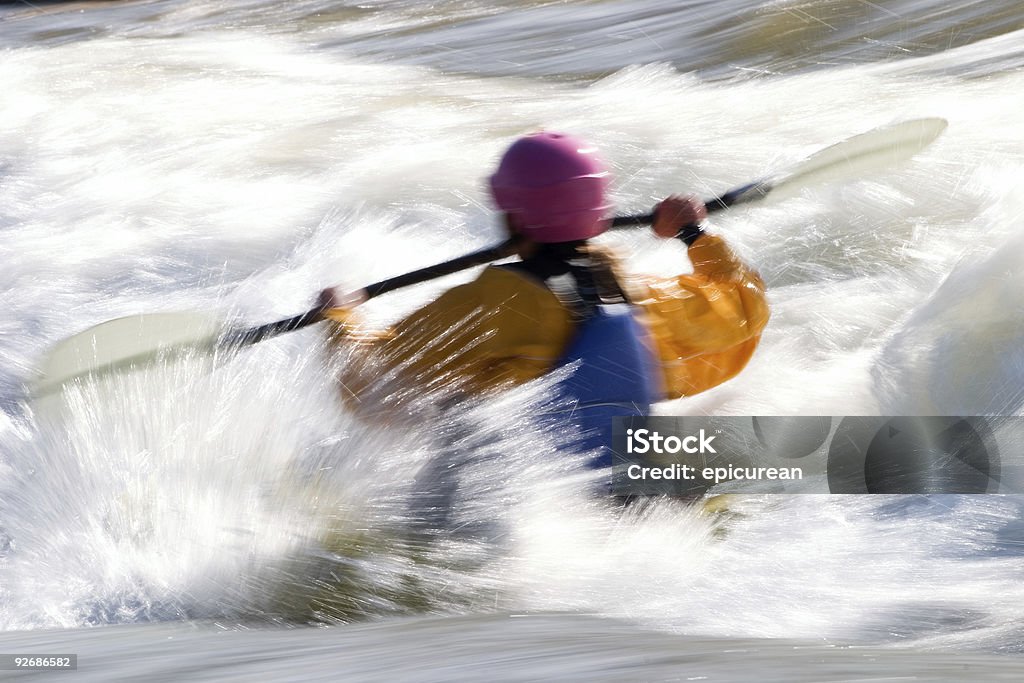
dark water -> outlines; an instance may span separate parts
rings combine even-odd
[[[978,0],[951,3],[940,0],[775,0],[689,0],[609,0],[562,2],[477,2],[454,0],[426,3],[399,0],[395,2],[250,1],[194,3],[158,0],[150,2],[10,3],[0,10],[5,40],[17,45],[49,44],[114,35],[176,36],[199,31],[250,30],[295,36],[319,50],[335,50],[376,61],[431,65],[449,72],[507,76],[602,77],[631,64],[667,62],[682,70],[713,79],[778,75],[930,55],[1024,29],[1024,12],[1015,0]],[[987,64],[990,72],[1024,65],[1019,39],[1014,48]]]

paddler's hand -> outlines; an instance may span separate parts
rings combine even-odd
[[[654,210],[655,219],[652,228],[656,235],[665,239],[682,236],[688,244],[693,240],[686,240],[680,233],[687,229],[693,234],[693,239],[700,235],[699,224],[705,220],[707,216],[706,206],[698,197],[691,195],[687,196],[671,195],[657,205]]]
[[[363,289],[355,292],[341,293],[337,288],[329,287],[320,291],[317,301],[317,307],[321,309],[321,318],[345,323],[351,314],[353,309],[367,300],[366,293]]]

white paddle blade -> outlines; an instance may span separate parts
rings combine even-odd
[[[793,195],[803,188],[813,184],[862,176],[868,173],[898,164],[911,158],[930,144],[946,129],[948,122],[942,117],[916,119],[874,129],[839,142],[812,155],[776,178],[769,180],[772,198],[782,198]]]
[[[39,398],[59,391],[68,384],[89,378],[99,378],[150,365],[169,357],[187,355],[210,355],[216,351],[217,343],[224,328],[221,320],[208,314],[187,312],[136,315],[113,320],[96,326],[62,341],[56,345],[41,365],[41,375],[32,388],[32,398]]]

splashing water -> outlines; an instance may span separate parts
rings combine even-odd
[[[1016,115],[1024,106],[1019,30],[925,57],[858,64],[808,70],[804,59],[782,78],[708,80],[611,49],[607,61],[583,70],[567,57],[533,60],[536,73],[467,68],[477,44],[516,12],[474,31],[468,19],[435,30],[467,36],[456,74],[414,41],[430,41],[432,25],[409,8],[320,26],[308,16],[277,32],[260,25],[229,31],[218,14],[181,2],[148,29],[145,22],[16,47],[0,56],[0,252],[5,308],[0,320],[0,625],[5,629],[202,618],[241,623],[346,620],[405,613],[572,610],[625,618],[670,631],[738,637],[795,637],[1015,649],[1020,641],[1020,500],[1004,497],[749,498],[726,523],[674,502],[612,515],[569,462],[550,459],[552,435],[532,430],[531,416],[545,400],[545,382],[471,408],[455,425],[438,420],[403,429],[362,424],[341,409],[313,331],[267,343],[210,374],[186,363],[75,391],[61,420],[28,408],[22,387],[44,347],[108,318],[150,310],[219,309],[257,323],[306,309],[317,287],[336,283],[357,286],[490,244],[499,238],[481,182],[510,136],[541,126],[574,130],[594,140],[615,167],[614,202],[622,213],[646,209],[670,190],[713,193],[767,173],[850,134],[915,116],[945,116],[951,127],[933,147],[900,169],[718,217],[713,225],[762,271],[771,289],[774,316],[755,360],[739,378],[705,394],[660,405],[662,414],[1020,414],[1022,396],[1022,139]],[[687,266],[681,250],[639,234],[609,236],[634,272],[672,274]],[[417,515],[431,506],[437,464],[454,461],[462,482],[445,537],[415,532]],[[368,317],[382,326],[425,302],[465,274],[367,304]],[[755,3],[769,35],[784,34],[798,3]],[[401,62],[373,60],[383,50],[403,56]],[[508,37],[499,56],[525,46]],[[162,3],[144,3],[140,13],[166,11]],[[528,11],[555,13],[559,6],[541,3]],[[707,53],[720,72],[730,61]]]

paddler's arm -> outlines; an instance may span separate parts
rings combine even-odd
[[[419,395],[437,389],[476,394],[510,384],[519,384],[548,372],[572,332],[568,316],[558,301],[548,290],[510,271],[488,267],[476,281],[455,287],[383,332],[370,332],[352,316],[344,316],[342,322],[330,323],[331,346],[341,351],[346,360],[340,376],[344,396],[350,405],[370,396],[375,399],[386,398],[392,402],[402,400],[392,392]]]
[[[443,377],[452,375],[455,368],[466,370],[477,363],[473,352],[481,342],[471,330],[479,326],[476,300],[462,285],[444,293],[436,300],[419,309],[389,328],[382,330],[371,329],[353,309],[332,307],[336,301],[326,289],[321,295],[320,305],[329,304],[325,316],[328,320],[328,353],[343,360],[337,375],[343,398],[351,409],[366,401],[372,404],[375,412],[384,401],[401,404],[407,398],[451,383],[442,381]]]
[[[655,220],[652,229],[661,238],[678,238],[686,244],[693,270],[692,274],[680,276],[678,282],[685,287],[688,282],[698,287],[708,281],[732,282],[737,283],[748,282],[755,285],[763,292],[764,285],[759,274],[736,255],[722,237],[704,232],[701,224],[706,217],[706,208],[701,200],[693,196],[683,197],[672,195],[657,205],[654,212]]]
[[[705,233],[701,225],[707,216],[706,207],[700,199],[694,196],[681,197],[673,194],[657,205],[654,210],[655,220],[651,228],[659,237],[680,239],[687,245],[689,258],[693,267],[692,277],[699,279],[728,280],[734,281],[749,277],[760,282],[760,276],[737,256],[720,236]]]
[[[730,379],[747,364],[770,317],[763,281],[757,272],[741,260],[721,237],[703,232],[699,225],[704,215],[703,205],[695,198],[669,197],[657,207],[654,231],[661,237],[679,236],[687,245],[693,273],[647,283],[645,296],[636,302],[643,307],[661,361],[669,394],[674,397],[698,393]]]

